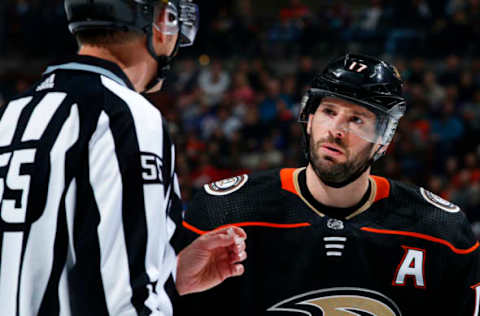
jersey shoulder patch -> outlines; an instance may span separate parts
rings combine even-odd
[[[429,203],[447,212],[452,213],[456,213],[460,211],[460,207],[448,201],[429,191],[423,188],[420,188],[420,192],[423,198]]]
[[[238,190],[248,182],[248,177],[247,173],[242,175],[237,176],[230,178],[224,179],[211,183],[203,185],[205,190],[209,195],[220,196],[227,195],[234,192]]]

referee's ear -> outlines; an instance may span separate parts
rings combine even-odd
[[[153,20],[154,25],[152,25],[153,31],[153,37],[158,41],[162,43],[166,42],[165,41],[166,33],[165,27],[166,29],[165,20],[166,22],[168,18],[167,14],[168,15],[167,11],[165,7],[162,8],[158,9],[156,9],[154,16],[154,22]]]
[[[152,26],[153,29],[152,42],[155,52],[159,56],[170,56],[174,52],[177,41],[178,35],[178,30],[174,33],[168,26],[170,18],[173,18],[166,8],[166,7],[159,9],[158,14],[155,14],[154,20],[154,24]]]

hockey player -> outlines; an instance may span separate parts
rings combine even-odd
[[[246,272],[241,278],[229,280],[217,288],[203,293],[184,297],[178,308],[186,315],[190,306],[196,306],[194,313],[204,315],[321,315],[330,316],[351,315],[388,316],[411,315],[479,315],[480,288],[479,259],[479,243],[475,240],[465,216],[458,207],[426,190],[369,174],[371,165],[384,154],[394,135],[396,127],[406,108],[400,75],[392,65],[377,58],[349,53],[333,61],[313,80],[312,87],[303,99],[299,120],[304,127],[308,164],[305,168],[274,170],[251,175],[245,175],[208,184],[192,201],[184,219],[184,236],[179,242],[182,247],[199,235],[232,224],[246,229],[249,239]]]

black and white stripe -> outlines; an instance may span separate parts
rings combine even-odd
[[[47,88],[38,89],[32,88],[31,93],[10,103],[0,114],[0,256],[0,303],[2,316],[59,315],[172,315],[172,310],[169,295],[172,290],[176,267],[176,254],[169,242],[176,226],[169,215],[173,206],[179,207],[180,193],[175,172],[173,146],[164,128],[161,113],[144,98],[134,91],[123,73],[111,65],[89,57],[52,67],[43,78],[51,78]],[[141,156],[145,152],[158,157],[160,182],[144,181]]]

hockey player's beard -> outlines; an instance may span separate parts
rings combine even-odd
[[[355,159],[349,159],[350,153],[349,151],[340,139],[322,139],[314,143],[311,137],[309,143],[309,147],[310,163],[314,171],[319,178],[325,183],[342,183],[363,168],[369,163],[372,150],[374,144],[371,143],[363,149],[357,154]],[[319,148],[326,142],[335,144],[344,150],[347,160],[342,163],[335,162],[334,159],[323,154],[319,153]]]

